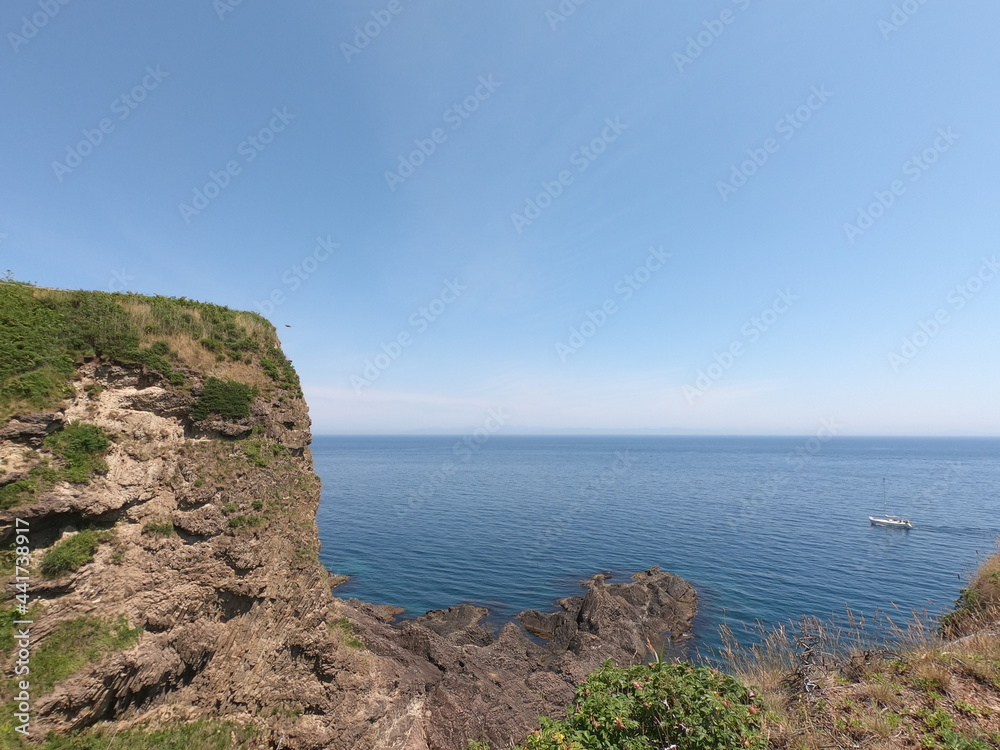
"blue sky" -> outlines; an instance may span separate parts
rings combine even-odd
[[[506,3],[304,2],[279,7],[265,2],[105,3],[11,0],[0,12],[0,90],[4,107],[0,160],[0,266],[43,285],[185,296],[267,313],[302,376],[317,433],[463,432],[484,425],[499,408],[505,433],[576,430],[726,434],[814,434],[834,423],[837,434],[996,435],[1000,409],[998,229],[1000,8],[988,0],[812,3],[747,0],[681,3],[514,0]]]

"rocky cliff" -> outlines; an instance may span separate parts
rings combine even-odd
[[[396,624],[394,609],[335,598],[335,582],[319,563],[315,516],[321,489],[311,463],[309,417],[297,380],[270,325],[258,316],[185,300],[47,290],[6,282],[0,286],[0,533],[5,590],[0,619],[0,654],[7,676],[28,654],[28,718],[18,714],[18,681],[0,684],[0,748],[25,744],[45,742],[47,734],[80,743],[114,738],[123,747],[206,747],[460,749],[472,738],[504,743],[521,740],[535,725],[539,714],[560,712],[571,699],[573,686],[606,657],[624,663],[642,658],[664,633],[678,637],[688,630],[695,606],[694,591],[679,578],[652,568],[627,584],[607,584],[600,576],[585,583],[584,595],[562,600],[560,613],[525,612],[495,635],[481,624],[487,611],[466,605]]]

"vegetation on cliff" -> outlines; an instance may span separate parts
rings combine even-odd
[[[35,497],[38,492],[48,489],[60,481],[78,484],[86,483],[93,475],[107,470],[107,466],[102,459],[112,442],[103,429],[94,425],[73,422],[63,428],[60,432],[47,436],[43,442],[48,452],[48,457],[29,454],[29,458],[39,458],[37,462],[22,478],[0,486],[0,510],[14,507]]]
[[[13,281],[0,281],[0,420],[22,411],[35,411],[52,408],[73,392],[68,388],[78,362],[88,357],[141,364],[161,374],[172,386],[188,387],[191,372],[241,383],[246,387],[275,386],[301,396],[297,375],[280,348],[272,325],[259,315],[181,298],[115,293],[51,290]]]
[[[553,656],[510,623],[496,640],[457,607],[455,623],[442,616],[395,626],[380,607],[334,600],[319,560],[315,519],[320,486],[309,459],[308,418],[296,377],[270,325],[259,316],[181,299],[49,290],[2,281],[0,298],[0,534],[9,541],[15,515],[30,520],[32,592],[34,744],[25,743],[13,729],[13,681],[0,678],[0,748],[59,750],[178,748],[221,750],[256,747],[400,747],[417,737],[436,749],[458,747],[471,735],[523,742],[525,750],[618,750],[725,748],[915,747],[968,750],[1000,746],[1000,555],[985,564],[940,627],[910,623],[883,644],[813,621],[767,634],[754,649],[730,648],[716,668],[660,663],[628,667],[606,664],[573,689],[603,656],[580,666],[579,654],[594,656],[601,631],[616,631],[615,662],[626,664],[643,650],[644,627],[663,632],[672,609],[636,628],[602,626],[625,611],[618,584],[589,581],[586,595],[565,600],[563,613],[520,613],[526,629],[578,647],[560,655],[549,672],[528,663],[553,664]],[[15,644],[11,601],[15,556],[0,550],[0,661],[9,669]],[[650,570],[629,584],[629,601],[686,600],[686,583]],[[539,713],[555,715],[569,702],[570,712],[524,739]]]
[[[579,686],[566,718],[559,721],[543,719],[539,730],[522,745],[523,750],[599,750],[605,748],[624,750],[660,750],[666,746],[678,750],[718,750],[728,748],[752,750],[766,750],[766,739],[761,730],[763,715],[752,693],[735,678],[712,668],[684,663],[672,664],[658,661],[652,664],[621,668],[607,662]]]
[[[30,571],[32,744],[20,737],[12,708],[18,682],[8,678],[15,653],[14,552],[0,551],[0,661],[7,676],[0,679],[0,749],[40,747],[58,749],[183,747],[198,750],[251,747],[281,723],[277,714],[255,719],[245,705],[271,706],[282,701],[261,696],[268,691],[287,689],[300,696],[314,680],[312,662],[297,663],[298,650],[266,635],[272,617],[257,605],[272,600],[290,621],[280,632],[293,639],[322,625],[324,607],[333,604],[319,560],[314,518],[319,489],[308,452],[308,416],[296,374],[281,350],[273,326],[260,316],[184,299],[44,289],[7,280],[0,288],[0,543],[14,540],[16,517],[30,524],[29,562],[17,561]],[[214,695],[222,685],[247,695],[226,711],[201,712],[176,720],[107,725],[131,710],[142,714],[152,702],[173,700],[191,712],[195,696],[178,697],[196,674]],[[246,656],[214,656],[221,639],[245,630],[262,635],[262,644],[242,634],[235,642],[274,664],[263,685],[243,675]],[[329,637],[308,648],[320,650]]]
[[[740,646],[730,632],[717,668],[658,662],[619,669],[608,662],[579,686],[565,720],[540,719],[540,727],[519,746],[519,750],[736,750],[743,748],[814,750],[833,747],[878,750],[925,748],[929,750],[989,750],[1000,746],[1000,552],[985,562],[959,597],[955,610],[930,623],[914,618],[901,625],[886,617],[879,625],[887,635],[877,642],[872,639],[870,624],[858,619],[844,629],[813,618],[793,626],[760,633],[755,646]],[[482,740],[470,740],[468,750],[489,750],[490,744]]]
[[[984,562],[952,612],[933,620],[914,616],[903,623],[884,616],[878,628],[888,634],[881,640],[873,641],[863,620],[842,629],[812,618],[793,628],[780,628],[765,635],[756,646],[744,649],[732,643],[723,655],[727,668],[756,690],[767,709],[765,726],[772,748],[798,748],[849,747],[881,750],[910,747],[934,750],[989,750],[1000,746],[1000,552]]]

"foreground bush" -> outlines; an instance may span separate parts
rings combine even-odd
[[[660,750],[671,747],[681,750],[763,750],[768,746],[761,730],[762,712],[752,693],[735,678],[710,668],[660,662],[620,669],[607,662],[580,685],[566,719],[557,721],[542,718],[542,727],[522,745],[522,750]]]

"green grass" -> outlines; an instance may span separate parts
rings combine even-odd
[[[256,466],[263,467],[269,467],[276,459],[290,456],[288,449],[283,445],[279,443],[262,440],[245,440],[240,443],[241,448],[250,463]]]
[[[168,537],[176,534],[176,530],[171,520],[163,520],[161,521],[151,521],[146,523],[143,527],[143,533],[151,536]]]
[[[350,622],[345,616],[329,624],[329,629],[340,633],[341,642],[348,647],[354,649],[364,649],[364,644],[353,634],[353,627]]]
[[[264,356],[260,356],[260,365],[267,375],[274,381],[297,395],[301,395],[298,377],[291,363],[280,349],[271,347]]]
[[[21,615],[11,606],[5,604],[0,611],[0,655],[5,655],[11,651],[14,646],[15,620],[31,619],[30,615]]]
[[[45,443],[55,455],[63,460],[64,465],[59,479],[73,483],[85,483],[96,473],[107,472],[107,465],[101,460],[112,443],[102,428],[95,425],[85,424],[77,421],[68,425],[61,431],[45,438]]]
[[[5,510],[24,503],[25,501],[34,496],[38,486],[33,480],[27,479],[9,483],[0,487],[0,509]]]
[[[110,537],[110,533],[91,530],[83,530],[50,548],[42,557],[39,570],[44,578],[56,578],[64,574],[78,569],[93,560],[94,554],[102,542],[107,541]]]
[[[250,405],[255,395],[255,389],[250,386],[231,380],[224,380],[212,377],[207,380],[202,391],[191,410],[192,417],[197,420],[203,420],[211,414],[215,414],[228,419],[235,419],[250,416]]]
[[[141,628],[130,628],[123,616],[112,622],[89,616],[85,616],[60,623],[33,651],[30,664],[31,693],[35,700],[52,691],[55,686],[90,663],[95,662],[114,652],[129,648],[137,642],[142,632]],[[10,679],[0,684],[0,750],[18,750],[39,747],[24,742],[14,730],[13,697],[16,693],[16,680]],[[86,744],[58,744],[69,739],[44,744],[45,748],[108,748],[107,739],[102,745]],[[145,747],[158,747],[154,745],[122,744],[120,748]],[[26,619],[31,619],[35,616],[33,611]]]
[[[186,299],[98,292],[47,290],[9,279],[0,279],[0,421],[18,413],[54,408],[73,392],[69,385],[76,363],[88,356],[142,365],[161,374],[176,387],[186,384],[186,376],[174,366],[181,363],[166,340],[178,336],[198,343],[206,350],[215,354],[216,359],[258,363],[277,387],[301,397],[301,387],[292,366],[280,349],[272,325],[256,313],[243,312]],[[141,342],[157,339],[147,347]]]
[[[106,472],[108,468],[103,458],[111,444],[110,439],[99,426],[73,422],[57,433],[46,437],[45,444],[62,466],[55,468],[45,461],[31,469],[26,478],[0,486],[0,509],[7,509],[33,500],[39,491],[50,488],[57,482],[86,483],[96,474]]]
[[[114,623],[90,616],[83,616],[60,624],[41,644],[33,655],[31,665],[33,694],[40,696],[50,692],[55,686],[88,664],[99,660],[111,653],[129,648],[137,642],[142,631],[142,627],[130,628],[122,615]]]
[[[41,750],[241,750],[252,747],[257,733],[252,729],[239,727],[234,724],[204,720],[156,729],[138,728],[115,733],[105,729],[94,730],[68,737],[50,736],[41,747]]]
[[[261,516],[254,516],[238,515],[229,519],[228,524],[229,528],[233,529],[248,528],[255,528],[260,526],[265,522],[265,518]]]

